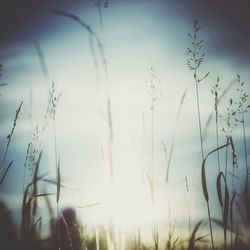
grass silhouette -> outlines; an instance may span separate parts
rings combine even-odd
[[[220,77],[218,76],[216,82],[211,89],[214,99],[214,106],[203,131],[199,89],[201,84],[209,75],[209,72],[202,76],[199,72],[206,56],[203,50],[203,40],[199,38],[200,25],[195,19],[192,34],[188,33],[191,43],[191,47],[187,49],[188,58],[187,63],[188,69],[192,72],[195,89],[199,140],[201,159],[200,165],[201,175],[200,181],[201,185],[200,196],[205,199],[208,218],[202,218],[194,219],[195,212],[190,207],[190,203],[183,209],[188,215],[188,237],[177,233],[176,223],[169,223],[167,229],[160,228],[155,219],[158,204],[154,201],[157,194],[155,168],[155,134],[154,119],[156,103],[161,96],[158,89],[160,81],[157,76],[154,68],[150,69],[149,85],[151,122],[150,151],[151,161],[149,175],[143,165],[143,174],[143,187],[152,199],[153,221],[150,230],[149,243],[142,239],[141,228],[122,239],[121,232],[115,227],[114,218],[109,214],[109,221],[101,225],[97,223],[93,228],[88,228],[77,214],[73,206],[61,210],[61,198],[67,188],[63,181],[63,159],[59,151],[57,129],[62,125],[57,122],[57,108],[60,104],[61,93],[58,92],[54,81],[49,92],[48,102],[42,125],[37,123],[32,140],[28,143],[26,153],[23,172],[23,189],[21,209],[21,224],[19,229],[13,222],[11,215],[3,200],[0,200],[0,248],[6,249],[75,250],[91,249],[102,250],[134,249],[143,250],[151,249],[158,250],[162,249],[169,250],[188,249],[186,250],[213,249],[229,250],[249,249],[250,243],[248,238],[250,230],[250,201],[249,170],[247,154],[247,131],[246,116],[249,108],[247,91],[241,77],[237,75],[237,88],[238,100],[229,99],[227,108],[224,114],[221,107],[226,95],[235,83],[231,84],[223,91],[220,85]],[[105,82],[108,78],[108,65],[104,48],[104,26],[101,1],[96,4],[102,35],[101,37],[91,26],[74,14],[54,9],[48,10],[51,14],[70,19],[80,25],[89,36],[89,43],[98,82],[100,66],[104,70],[106,77]],[[109,191],[112,196],[116,190],[116,166],[113,153],[115,139],[115,130],[113,121],[112,104],[107,80],[103,110],[107,135],[104,159],[109,171],[108,177]],[[8,161],[7,157],[20,116],[24,102],[21,102],[16,111],[12,128],[7,136],[6,146],[1,156],[0,177],[0,190],[15,160]],[[44,154],[47,145],[40,145],[40,133],[44,133],[52,127],[52,142],[54,153],[53,174],[44,172],[42,162],[47,160]],[[239,124],[241,125],[242,141],[245,175],[244,182],[235,183],[241,153],[237,152],[237,146],[233,132]],[[175,130],[173,136],[168,155],[168,148],[162,140],[162,144],[166,163],[166,173],[162,178],[166,186],[171,181],[170,168],[172,162],[177,130]],[[209,136],[206,132],[213,117],[215,117],[214,138],[216,138],[216,146],[206,154],[204,147],[205,138]],[[38,41],[34,42],[39,57],[42,70],[45,76],[48,76],[48,70]],[[184,89],[176,114],[175,127],[177,127],[188,89]],[[208,161],[216,154],[217,169],[216,176],[207,166]],[[211,210],[211,205],[215,206],[221,213],[221,218],[215,218]],[[91,209],[97,206],[102,206],[103,202],[94,202],[81,208],[86,209]],[[50,222],[49,230],[45,235],[42,229],[46,217]],[[215,225],[219,226],[223,232],[223,241],[216,236]],[[217,193],[211,194],[208,183],[208,178],[213,181]],[[190,196],[189,182],[190,178],[185,175],[186,193]],[[47,215],[41,212],[40,206],[43,200],[48,211]],[[225,135],[226,142],[221,145],[219,137]],[[218,197],[218,204],[213,204],[212,195]],[[230,167],[232,167],[232,185],[229,180]],[[204,233],[203,228],[209,224],[209,233]],[[143,117],[143,131],[146,122]],[[0,65],[0,74],[2,74],[2,65]],[[127,186],[131,185],[128,179]],[[1,83],[0,87],[7,85]],[[218,129],[224,124],[222,130]],[[30,175],[27,179],[28,170]]]

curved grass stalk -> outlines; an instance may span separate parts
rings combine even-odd
[[[209,196],[207,187],[206,180],[205,164],[208,157],[210,155],[217,151],[222,149],[223,148],[228,146],[230,144],[228,143],[227,143],[215,149],[208,153],[206,157],[204,159],[202,163],[201,173],[202,185],[202,186],[204,197],[206,201],[208,213],[209,224],[210,230],[211,240],[212,248],[215,249],[214,246],[213,233],[211,220],[211,216],[209,200]]]

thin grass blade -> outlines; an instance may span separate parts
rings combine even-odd
[[[9,164],[2,177],[0,181],[0,186],[1,186],[10,168],[13,162],[13,159]]]
[[[59,158],[57,170],[57,204],[59,202],[60,196],[61,181],[60,166],[60,158]]]

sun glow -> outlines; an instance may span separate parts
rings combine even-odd
[[[129,227],[147,225],[153,222],[152,213],[152,200],[148,184],[139,171],[135,171],[134,169],[126,168],[121,170],[114,183],[114,189],[111,195],[110,203],[108,205],[114,221],[114,223],[124,228],[128,228]]]

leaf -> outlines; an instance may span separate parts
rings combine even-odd
[[[220,172],[217,178],[217,192],[220,204],[223,209],[223,220],[224,238],[226,242],[226,237],[227,225],[229,210],[229,194],[226,179],[223,173],[221,172]],[[223,202],[221,188],[221,178],[222,176],[225,183],[225,191],[224,204]]]
[[[221,206],[222,208],[223,206],[223,202],[221,190],[221,177],[223,174],[221,171],[218,175],[216,183],[217,189],[217,191],[219,202]]]
[[[224,236],[226,240],[226,235],[227,225],[229,210],[229,194],[226,182],[225,184],[225,199],[224,204],[223,215],[223,219],[224,235]]]
[[[200,241],[206,237],[210,236],[209,235],[208,233],[207,235],[201,236],[195,239],[195,242]]]
[[[215,218],[212,218],[211,220],[218,225],[223,228],[224,227],[223,223],[224,222],[220,220]],[[234,228],[232,228],[227,225],[227,230],[231,231],[232,232],[236,233],[236,229]]]
[[[205,159],[202,164],[202,170],[201,174],[202,180],[202,187],[204,196],[207,202],[209,201],[209,197],[207,187],[206,180],[205,165]]]
[[[228,146],[230,144],[229,142],[209,152],[205,158],[204,159],[202,163],[201,173],[202,185],[203,193],[206,200],[208,203],[209,197],[207,187],[206,180],[205,165],[206,159],[207,161],[208,156],[217,151],[223,148]]]
[[[196,45],[200,45],[203,41],[204,40],[200,40]]]
[[[46,179],[42,179],[41,181],[49,183],[57,186],[57,181],[55,180]],[[59,186],[62,188],[66,188],[66,186],[62,185]]]

